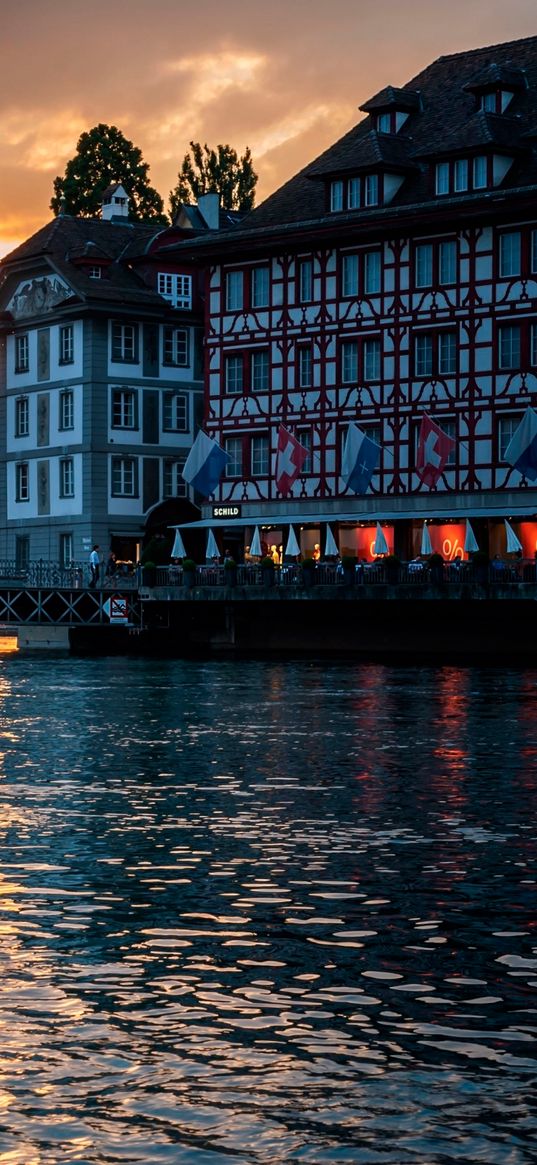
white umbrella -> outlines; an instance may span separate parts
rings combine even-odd
[[[423,556],[429,555],[433,553],[433,549],[429,532],[428,526],[424,523],[422,531],[420,554]]]
[[[298,556],[300,553],[300,547],[295,534],[293,526],[289,526],[289,533],[287,543],[285,550],[285,556],[294,557]]]
[[[325,557],[334,557],[339,555],[339,549],[335,540],[331,529],[328,524],[326,529],[325,550]]]
[[[513,553],[524,550],[521,543],[510,524],[506,519],[504,522],[507,540],[507,553]]]
[[[187,557],[186,552],[179,529],[176,529],[174,541],[171,553],[171,558],[182,558]]]
[[[383,531],[379,523],[377,521],[376,528],[376,536],[373,548],[374,555],[389,554],[389,548]]]
[[[256,557],[261,557],[262,552],[259,531],[258,527],[256,525],[250,548],[250,555]]]
[[[478,551],[479,547],[471,526],[470,522],[466,520],[465,538],[464,545],[464,552],[471,553]]]
[[[209,529],[208,534],[206,550],[206,560],[208,561],[215,558],[219,558],[220,552],[215,538],[212,529]]]

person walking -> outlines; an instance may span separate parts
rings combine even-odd
[[[100,564],[99,547],[98,545],[94,545],[89,558],[90,576],[90,580],[89,587],[96,587],[99,580],[100,570]]]

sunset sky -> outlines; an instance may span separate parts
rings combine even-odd
[[[403,84],[439,55],[537,34],[537,0],[257,0],[81,0],[3,0],[0,37],[0,254],[5,253],[53,217],[49,207],[53,180],[74,153],[80,133],[100,122],[117,125],[141,150],[150,167],[150,178],[166,202],[190,139],[233,145],[240,152],[249,144],[259,176],[258,202],[362,117],[356,107],[386,84]]]

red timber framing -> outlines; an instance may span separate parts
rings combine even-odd
[[[506,447],[527,406],[537,407],[537,164],[532,138],[537,122],[537,81],[534,77],[531,99],[521,121],[529,132],[515,159],[503,159],[510,146],[498,146],[498,168],[485,167],[489,187],[440,197],[435,193],[435,159],[412,158],[420,200],[405,200],[403,177],[390,204],[329,214],[325,197],[319,213],[288,212],[293,185],[308,198],[303,171],[233,232],[190,248],[189,258],[206,267],[206,332],[205,427],[232,455],[214,501],[241,504],[243,517],[261,520],[280,506],[283,520],[314,512],[335,523],[339,514],[355,512],[357,521],[395,512],[408,522],[421,517],[498,515],[531,517],[537,510],[537,490],[503,459]],[[381,460],[365,496],[353,494],[341,477],[342,447],[349,422],[354,422],[382,446]],[[425,486],[416,471],[418,429],[425,412],[455,440],[455,448],[436,487]],[[283,425],[308,447],[309,457],[289,496],[281,498],[274,482],[278,426]],[[491,67],[481,50],[461,56],[461,82],[470,124],[484,123],[479,86],[485,91]],[[411,81],[415,110],[426,108],[427,87]],[[504,47],[516,61],[518,43],[537,57],[537,37]],[[506,75],[518,101],[527,100],[514,72]],[[377,131],[356,129],[358,145]],[[321,167],[309,176],[319,182]],[[479,67],[490,69],[481,82]],[[433,129],[440,141],[441,124]]]

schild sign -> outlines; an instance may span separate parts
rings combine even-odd
[[[221,504],[213,505],[212,510],[212,516],[214,519],[221,518],[241,518],[241,504],[234,504],[228,503],[226,504]]]

